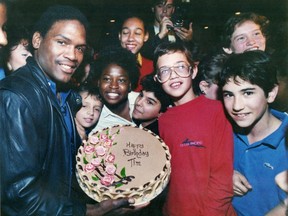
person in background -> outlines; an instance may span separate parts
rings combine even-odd
[[[154,80],[154,74],[149,74],[144,77],[141,81],[142,89],[140,93],[136,99],[134,109],[132,114],[133,118],[137,124],[141,127],[147,128],[159,136],[158,125],[158,118],[161,114],[165,112],[167,108],[170,104],[170,99],[163,90],[160,84]]]
[[[76,114],[75,117],[76,126],[78,133],[80,136],[82,140],[86,140],[88,135],[93,128],[95,127],[98,120],[100,116],[103,105],[101,99],[98,89],[91,85],[91,84],[86,83],[79,86],[76,91],[79,93],[82,98],[82,106]]]
[[[220,53],[221,54],[214,54],[205,56],[200,62],[198,66],[198,72],[194,80],[194,85],[193,85],[195,93],[198,95],[204,94],[207,98],[213,99],[215,100],[220,99],[219,96],[218,86],[217,81],[218,76],[222,69],[224,64],[228,57],[228,56],[229,55]]]
[[[3,52],[3,47],[7,45],[8,42],[7,37],[6,29],[7,15],[7,2],[4,0],[0,0],[0,79],[1,81],[4,77],[5,79],[5,72],[3,68],[4,63]]]
[[[0,81],[0,111],[1,115],[0,128],[0,134],[2,146],[0,151],[1,201],[1,215],[51,215],[56,216],[89,215],[99,216],[115,210],[118,215],[127,211],[123,207],[128,207],[135,200],[126,198],[114,200],[108,200],[98,203],[86,203],[87,197],[76,182],[75,169],[75,153],[80,144],[76,142],[77,134],[71,110],[80,108],[81,98],[71,92],[66,86],[77,68],[81,63],[87,46],[86,37],[88,33],[88,22],[86,18],[79,10],[69,6],[58,6],[49,7],[36,22],[33,32],[32,43],[34,50],[33,57],[27,57],[27,64]],[[78,185],[78,189],[74,186]]]
[[[122,47],[130,51],[134,54],[136,55],[139,67],[140,72],[140,76],[138,81],[138,85],[135,91],[138,92],[142,89],[140,82],[140,81],[144,76],[153,72],[153,61],[148,59],[141,55],[141,50],[144,44],[148,39],[149,38],[149,34],[147,31],[147,29],[143,19],[140,16],[128,13],[123,19],[118,36]]]
[[[254,50],[258,50],[267,51],[267,47],[266,46],[269,35],[268,31],[270,22],[265,16],[259,15],[255,13],[250,12],[248,13],[242,13],[239,15],[235,15],[229,18],[225,24],[224,29],[221,36],[222,45],[224,52],[228,54],[235,53],[242,53],[248,51]]]
[[[181,41],[185,43],[187,47],[193,50],[195,45],[193,41],[193,35],[192,22],[187,23],[187,26],[185,25],[187,21],[185,16],[182,12],[177,0],[152,0],[150,5],[153,16],[153,23],[150,25],[148,25],[149,39],[144,45],[143,50],[143,55],[148,58],[153,60],[153,53],[156,48],[160,43],[165,42],[177,42]],[[178,22],[182,21],[182,18],[184,22],[178,23]],[[174,15],[175,19],[172,19]]]
[[[193,80],[197,73],[197,67],[192,60],[191,52],[181,43],[163,43],[156,48],[155,53],[154,65],[156,72],[155,78],[161,84],[163,89],[170,97],[174,105],[159,117],[159,135],[168,146],[172,156],[171,165],[172,170],[167,199],[163,211],[164,215],[198,216],[203,215],[223,216],[224,215],[236,215],[232,207],[231,202],[233,195],[232,181],[233,169],[233,145],[232,128],[224,113],[223,107],[220,101],[208,99],[203,95],[197,97],[193,90]]]
[[[95,128],[91,132],[91,133],[110,126],[130,124],[135,125],[132,119],[132,114],[135,102],[136,99],[139,93],[133,91],[137,85],[139,77],[139,69],[135,55],[126,49],[119,47],[110,46],[99,52],[98,56],[94,63],[91,66],[91,75],[96,76],[91,80],[97,80],[97,85],[104,105],[98,122]]]
[[[226,111],[234,126],[234,168],[233,183],[234,195],[232,203],[236,211],[239,216],[248,216],[246,215],[260,216],[264,215],[284,200],[287,195],[279,188],[275,182],[276,175],[288,169],[288,152],[285,146],[285,133],[288,128],[288,115],[286,114],[269,108],[269,104],[275,100],[278,90],[278,85],[276,69],[268,55],[262,51],[252,51],[234,55],[229,58],[224,66],[219,78],[218,84],[222,91],[224,104]]]
[[[30,35],[28,31],[28,29],[23,26],[19,26],[18,22],[17,24],[7,26],[7,37],[9,42],[4,48],[4,60],[6,64],[5,67],[5,71],[6,75],[8,75],[19,68],[25,65],[27,57],[32,56],[31,44]]]

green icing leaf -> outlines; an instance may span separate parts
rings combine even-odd
[[[115,188],[121,187],[123,184],[124,183],[119,183],[115,185]]]
[[[92,176],[92,179],[95,181],[101,180],[96,176]]]
[[[88,164],[89,163],[86,158],[87,157],[83,157],[83,162],[84,164]]]
[[[126,177],[126,171],[125,167],[123,167],[120,173],[121,177]]]

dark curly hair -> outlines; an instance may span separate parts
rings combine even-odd
[[[152,73],[145,76],[141,79],[142,91],[153,92],[156,98],[160,101],[161,105],[160,113],[161,112],[165,112],[167,108],[170,104],[172,104],[170,97],[166,94],[162,88],[162,85],[154,80],[154,73]]]
[[[269,92],[278,84],[277,77],[277,69],[273,63],[269,55],[262,51],[258,50],[254,51],[245,52],[241,54],[233,54],[226,62],[221,73],[220,74],[218,80],[218,84],[221,89],[228,81],[231,77],[236,83],[236,78],[238,77],[245,81],[249,82],[260,87],[265,92],[266,98]]]
[[[131,85],[131,89],[134,90],[137,86],[138,81],[140,75],[139,68],[136,57],[134,54],[127,50],[119,46],[109,46],[100,51],[95,61],[91,64],[91,68],[90,73],[88,79],[93,81],[94,82],[99,80],[103,72],[108,65],[113,64],[117,65],[124,69],[127,73],[129,77]]]

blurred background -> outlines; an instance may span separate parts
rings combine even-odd
[[[230,16],[236,13],[247,12],[255,12],[265,16],[271,21],[271,34],[273,37],[271,42],[277,47],[287,46],[288,30],[288,0],[184,0],[180,1],[181,7],[184,11],[186,16],[193,22],[194,39],[200,43],[206,49],[217,44],[223,25]],[[133,11],[138,13],[145,18],[147,23],[152,21],[153,16],[151,9],[150,0],[10,0],[13,5],[13,10],[11,10],[11,14],[15,19],[19,20],[29,27],[31,27],[43,11],[49,6],[55,4],[68,4],[77,7],[86,15],[90,22],[92,27],[92,46],[97,50],[101,45],[102,41],[112,36],[118,21],[120,15],[129,11]]]

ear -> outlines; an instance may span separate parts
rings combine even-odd
[[[155,8],[153,7],[151,7],[151,11],[154,13],[155,12]]]
[[[33,48],[37,49],[39,48],[43,38],[42,37],[40,33],[39,32],[35,32],[32,37],[32,42]]]
[[[144,42],[146,42],[149,38],[149,33],[148,30],[145,34],[144,38]]]
[[[9,71],[12,71],[13,68],[12,67],[10,63],[11,62],[7,62],[7,67]]]
[[[270,103],[274,102],[275,99],[278,93],[279,86],[277,85],[268,93],[267,102]]]
[[[201,93],[206,94],[206,92],[209,88],[209,83],[207,81],[204,80],[200,81],[199,86],[199,87],[201,91]]]
[[[121,33],[119,31],[118,36],[119,41],[121,41]]]
[[[222,47],[223,51],[227,54],[232,54],[233,52],[231,48],[226,48]]]
[[[196,76],[198,72],[198,67],[195,63],[194,65],[191,70],[192,70],[192,78],[193,80]]]

